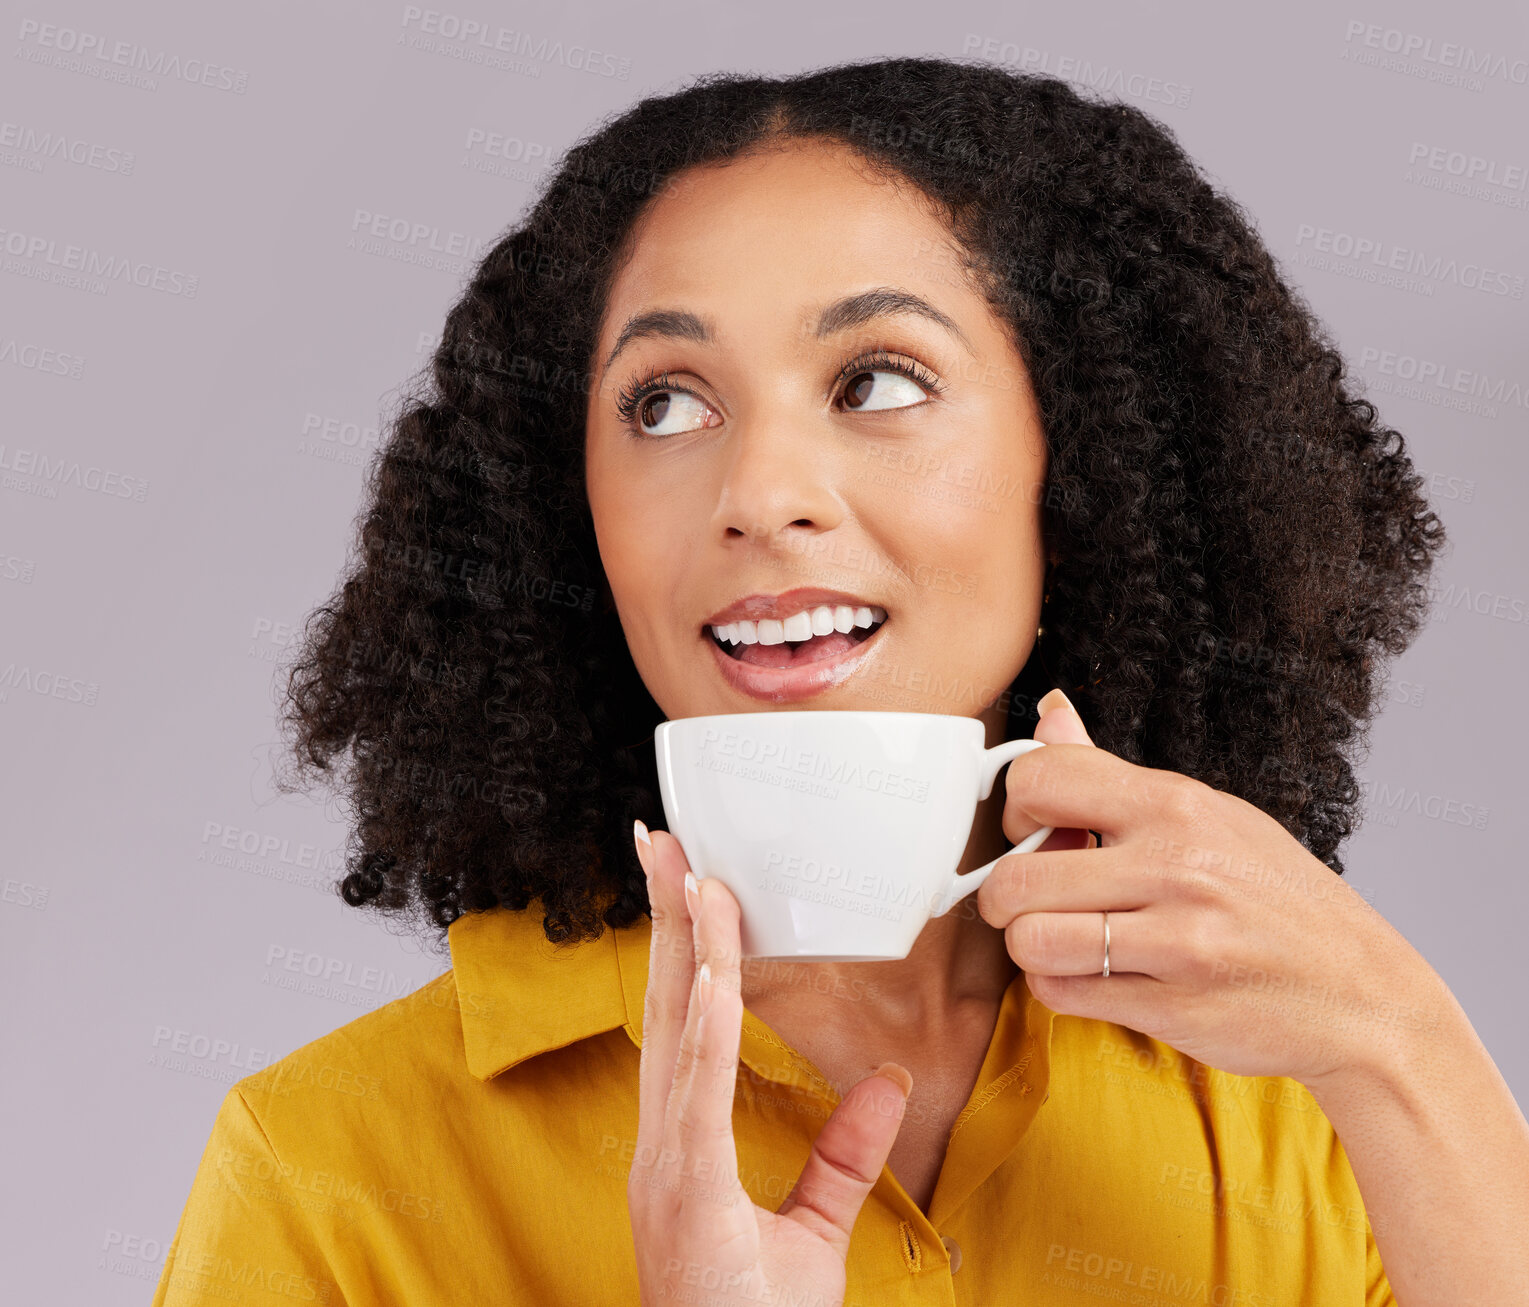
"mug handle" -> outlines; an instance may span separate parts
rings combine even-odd
[[[981,867],[964,873],[955,873],[946,888],[949,900],[930,916],[937,917],[945,914],[961,900],[981,886],[1001,859],[1015,853],[1027,853],[1036,850],[1055,829],[1044,825],[1004,854]],[[1039,747],[1044,747],[1045,741],[1029,739],[1008,741],[985,750],[979,788],[979,801],[990,797],[999,770],[1012,760]]]

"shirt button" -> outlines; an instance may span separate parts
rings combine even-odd
[[[945,1236],[941,1236],[941,1241],[946,1250],[950,1260],[950,1270],[952,1274],[956,1273],[960,1268],[962,1260],[962,1252],[958,1243],[952,1238]]]

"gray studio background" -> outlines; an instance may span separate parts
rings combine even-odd
[[[1369,736],[1366,826],[1345,848],[1350,877],[1451,985],[1522,1103],[1529,1100],[1522,971],[1529,905],[1522,806],[1529,655],[1529,415],[1525,280],[1529,272],[1529,27],[1520,6],[1298,2],[1263,20],[1203,4],[894,3],[841,10],[811,4],[398,5],[112,6],[96,2],[5,5],[0,30],[0,891],[4,1029],[0,1125],[10,1181],[0,1189],[12,1302],[146,1303],[222,1097],[236,1079],[439,974],[447,961],[328,894],[344,837],[338,810],[271,791],[277,659],[343,567],[366,464],[396,391],[424,364],[471,261],[523,208],[538,177],[575,138],[643,95],[716,68],[792,71],[879,53],[965,54],[1061,74],[1153,112],[1252,214],[1278,260],[1332,330],[1386,421],[1402,430],[1452,536],[1429,627],[1393,670],[1386,709]],[[135,270],[119,280],[79,273],[81,253]],[[452,36],[473,21],[487,27],[488,45]]]

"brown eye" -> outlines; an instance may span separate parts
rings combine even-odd
[[[668,392],[660,392],[646,398],[639,407],[637,416],[640,423],[645,426],[661,422],[669,406]]]
[[[709,425],[707,418],[713,412],[706,403],[690,392],[676,388],[663,388],[651,390],[635,399],[631,406],[631,423],[642,435],[659,438],[677,434],[683,431],[699,429]],[[680,424],[672,429],[663,431],[652,429],[667,421],[672,421]]]
[[[853,374],[845,388],[846,407],[854,411],[874,411],[888,408],[909,407],[922,402],[928,397],[922,386],[899,372],[877,369],[868,369]],[[877,377],[889,379],[877,387]],[[876,402],[871,402],[874,393]]]

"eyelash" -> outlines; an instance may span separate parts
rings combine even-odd
[[[897,357],[882,348],[860,353],[843,365],[835,380],[835,387],[865,371],[885,371],[907,377],[935,396],[943,392],[944,385],[914,360]],[[666,439],[662,436],[647,436],[639,431],[636,415],[639,406],[649,395],[671,391],[691,394],[695,393],[674,383],[671,374],[666,371],[654,370],[630,383],[621,390],[616,400],[616,411],[622,423],[648,439]]]

